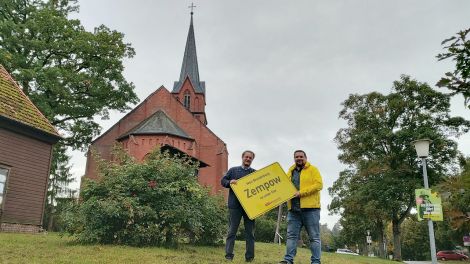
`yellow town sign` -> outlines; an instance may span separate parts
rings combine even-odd
[[[267,212],[294,197],[297,190],[293,185],[285,173],[280,164],[276,162],[255,172],[248,175],[237,181],[237,183],[230,185],[242,205],[249,218],[253,219]]]

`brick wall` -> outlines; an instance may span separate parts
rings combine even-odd
[[[2,223],[1,223],[0,227],[0,231],[2,232],[17,233],[38,233],[43,229],[39,226],[31,225],[20,224]]]
[[[162,86],[149,96],[145,100],[119,121],[111,128],[93,142],[90,148],[97,152],[103,160],[112,160],[111,151],[113,145],[118,137],[130,130],[157,111],[162,110],[182,129],[194,140],[195,144],[184,139],[174,138],[170,135],[149,137],[143,136],[133,137],[139,139],[138,146],[128,139],[123,141],[124,147],[130,153],[140,160],[151,150],[158,139],[160,144],[164,138],[166,144],[171,145],[188,154],[208,164],[209,167],[202,168],[199,172],[198,180],[200,184],[210,187],[213,194],[220,192],[227,196],[227,190],[220,185],[220,179],[227,170],[228,164],[228,155],[225,143],[219,138],[215,134],[180,103],[167,89]],[[98,179],[96,168],[98,166],[90,153],[87,158],[85,177],[92,179]],[[198,107],[203,107],[204,101],[200,101],[202,104]],[[188,144],[193,145],[188,150]],[[152,145],[150,145],[150,139],[152,139]]]

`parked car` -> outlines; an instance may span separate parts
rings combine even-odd
[[[445,261],[446,260],[460,260],[464,261],[469,259],[469,257],[463,254],[453,251],[440,251],[435,255],[437,255],[437,259]]]
[[[336,253],[343,254],[356,255],[360,255],[348,249],[338,249],[337,248]]]

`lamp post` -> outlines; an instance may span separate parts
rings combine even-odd
[[[431,140],[427,139],[419,139],[421,140],[416,140],[412,142],[415,147],[418,157],[421,158],[423,171],[424,185],[425,189],[429,189],[429,185],[428,183],[426,159],[428,157],[429,153],[429,146],[431,142]],[[434,232],[433,223],[431,219],[427,219],[428,223],[429,236],[431,251],[432,264],[437,264],[437,261],[436,250]]]

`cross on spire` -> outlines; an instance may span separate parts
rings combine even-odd
[[[189,14],[193,15],[193,9],[196,7],[193,2],[192,2],[190,6],[187,7],[190,8],[191,8],[191,13]]]

